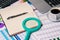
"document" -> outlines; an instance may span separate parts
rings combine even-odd
[[[32,8],[27,2],[23,3],[21,3],[18,1],[14,3],[8,7],[1,9],[0,8],[0,13],[3,20],[8,30],[10,36],[11,35],[15,35],[15,34],[23,32],[24,30],[22,26],[22,22],[27,18],[34,17],[34,18],[38,18]],[[30,25],[28,25],[30,23],[28,21],[27,25],[29,26],[29,28],[31,28],[37,26],[35,22],[34,23],[35,25],[31,27]],[[32,21],[31,20],[31,22],[32,22]]]

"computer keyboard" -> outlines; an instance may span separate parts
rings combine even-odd
[[[60,4],[60,0],[44,0],[52,7],[53,7],[59,4]]]
[[[0,0],[0,8],[4,8],[8,6],[17,1],[19,0]]]

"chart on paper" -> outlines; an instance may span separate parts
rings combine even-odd
[[[34,12],[37,14],[41,21],[43,25],[41,29],[38,31],[32,34],[30,40],[60,40],[60,22],[54,22],[50,21],[47,17],[47,12],[46,14],[42,14],[37,10]],[[21,33],[23,34],[18,34],[21,38],[21,40],[24,40],[25,34],[26,33]]]

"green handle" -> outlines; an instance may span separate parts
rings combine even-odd
[[[29,40],[31,33],[32,32],[27,31],[26,34],[26,36],[24,40]]]

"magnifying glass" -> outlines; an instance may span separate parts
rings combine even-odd
[[[22,25],[26,32],[26,36],[24,40],[29,40],[31,33],[32,33],[39,30],[40,29],[42,24],[40,20],[36,18],[31,17],[26,19],[25,19],[22,24]],[[39,25],[33,28],[28,28],[26,25],[27,22],[31,20],[36,21],[38,24]]]

